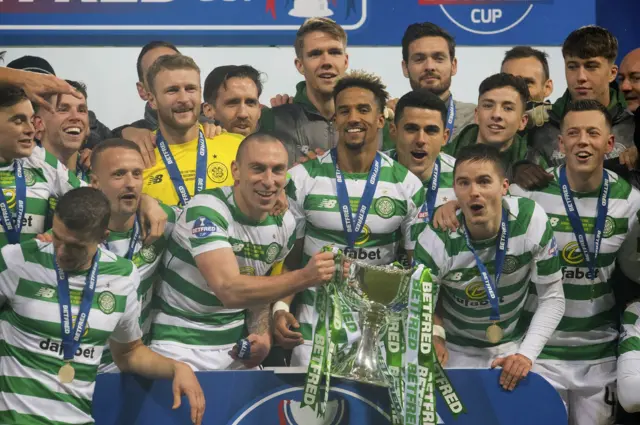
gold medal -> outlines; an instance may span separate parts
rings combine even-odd
[[[68,362],[67,361],[60,369],[58,373],[58,375],[60,382],[64,384],[68,384],[72,382],[74,378],[75,374],[75,371],[72,365]]]
[[[486,336],[488,341],[493,344],[500,342],[503,337],[504,334],[502,328],[496,323],[494,323],[488,327],[486,331]]]

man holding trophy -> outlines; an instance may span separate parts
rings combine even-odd
[[[410,228],[424,201],[424,190],[419,179],[404,167],[386,155],[377,151],[377,133],[385,124],[383,113],[388,94],[379,78],[362,72],[352,72],[341,79],[334,88],[335,124],[339,139],[336,148],[315,159],[290,169],[291,179],[287,187],[290,209],[296,218],[298,242],[287,259],[288,268],[298,268],[326,245],[332,245],[342,250],[346,257],[375,265],[383,265],[393,263],[402,240],[405,248],[411,254]],[[296,320],[288,310],[293,296],[274,304],[275,339],[284,348],[294,348],[291,361],[292,366],[307,366],[310,360],[314,331],[318,317],[315,288],[310,288],[298,294]],[[343,314],[344,330],[340,334],[338,345],[348,345],[360,337],[355,318],[348,314]]]
[[[430,225],[419,235],[415,250],[415,261],[430,269],[434,282],[441,286],[441,310],[450,358],[448,366],[452,368],[470,368],[503,367],[500,382],[504,389],[513,390],[520,379],[525,377],[563,316],[565,303],[560,266],[554,234],[547,215],[539,205],[525,198],[506,196],[509,185],[497,149],[486,145],[475,145],[460,152],[453,171],[454,190],[461,209],[458,218],[461,225],[457,231],[439,231]],[[538,306],[530,321],[522,314],[529,294],[537,296]]]

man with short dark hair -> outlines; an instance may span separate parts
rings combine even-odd
[[[550,170],[553,179],[543,191],[527,192],[512,184],[510,193],[532,199],[544,208],[551,218],[550,222],[558,243],[562,268],[564,290],[567,301],[564,317],[544,348],[533,370],[547,379],[560,394],[568,408],[570,425],[602,425],[614,423],[616,400],[615,390],[618,331],[618,311],[613,290],[624,283],[614,273],[616,269],[637,284],[640,261],[636,246],[640,235],[640,193],[613,172],[604,169],[604,158],[614,148],[613,121],[610,110],[595,99],[575,99],[567,105],[560,126],[559,148],[566,163]],[[536,304],[532,302],[527,309]]]
[[[449,355],[448,368],[503,368],[499,383],[504,389],[513,390],[519,381],[527,376],[543,348],[562,317],[565,307],[560,268],[555,238],[548,216],[540,206],[528,199],[506,196],[509,185],[499,150],[484,144],[477,144],[461,149],[453,173],[453,187],[461,209],[458,215],[461,229],[440,231],[430,225],[419,235],[415,250],[415,261],[430,269],[433,279],[441,288],[439,298],[444,329],[438,333],[442,339],[446,338]],[[529,294],[535,294],[539,305],[532,316],[526,314],[525,307]]]
[[[227,65],[215,68],[207,77],[205,81],[203,94],[204,98],[203,113],[212,120],[217,120],[226,131],[247,136],[255,132],[261,115],[261,107],[259,101],[263,88],[260,72],[249,65]]]
[[[635,150],[633,135],[635,125],[633,116],[627,109],[622,93],[610,86],[617,76],[618,68],[614,63],[619,49],[617,40],[607,29],[591,25],[573,31],[566,39],[562,48],[568,89],[566,93],[555,102],[549,114],[549,121],[540,127],[533,129],[528,134],[529,145],[533,148],[528,157],[534,160],[538,157],[542,157],[548,165],[558,166],[565,162],[565,156],[559,148],[558,138],[561,133],[560,125],[562,116],[571,102],[587,99],[596,100],[607,107],[613,119],[612,133],[615,139],[613,149],[606,154],[607,159],[616,158],[631,147]],[[530,170],[526,173],[531,174]]]
[[[377,76],[362,72],[352,72],[339,79],[333,90],[335,106],[335,127],[339,138],[337,147],[317,158],[296,166],[289,171],[291,178],[287,186],[289,207],[296,218],[298,242],[287,260],[290,269],[298,268],[325,246],[330,244],[342,249],[347,257],[359,259],[375,265],[389,264],[396,260],[398,248],[403,245],[410,257],[413,249],[410,233],[412,224],[424,202],[424,190],[419,179],[404,167],[378,150],[378,132],[385,125],[384,110],[388,97],[385,86]],[[299,294],[296,318],[288,311],[293,297],[289,297],[274,305],[275,336],[278,342],[285,348],[294,348],[291,365],[307,365],[311,354],[311,346],[318,313],[315,307],[316,289],[310,288]],[[344,334],[337,342],[340,347],[347,346],[360,337],[357,332]],[[292,332],[287,328],[293,326]]]
[[[525,110],[529,95],[527,84],[522,78],[501,72],[487,78],[480,84],[478,103],[475,114],[475,124],[469,125],[451,142],[443,148],[443,152],[455,157],[462,148],[478,143],[491,145],[497,148],[503,161],[503,165],[507,169],[513,164],[525,158],[527,151],[527,142],[517,133],[526,127],[528,119]]]
[[[458,63],[455,54],[456,43],[453,37],[444,29],[430,22],[412,24],[406,29],[402,41],[402,69],[405,77],[408,78],[412,89],[422,88],[431,91],[442,99],[447,105],[448,110],[446,123],[449,131],[449,138],[447,142],[454,140],[461,130],[473,122],[475,105],[454,100],[451,90],[452,77],[456,75]]]
[[[2,356],[3,366],[0,378],[3,387],[0,417],[3,423],[49,422],[72,424],[93,422],[91,407],[97,369],[103,349],[108,342],[116,363],[123,372],[135,373],[154,379],[173,379],[174,407],[179,406],[181,394],[187,395],[191,408],[191,419],[194,424],[200,425],[204,411],[204,395],[192,370],[184,363],[169,359],[153,352],[142,343],[139,322],[140,308],[136,292],[140,276],[133,263],[99,247],[102,240],[107,236],[110,211],[109,202],[101,192],[92,188],[85,187],[70,191],[61,197],[57,207],[52,231],[53,243],[43,243],[36,240],[3,247],[0,253],[0,299],[6,320],[0,321],[3,350],[14,355]],[[23,385],[28,385],[31,391],[25,393]]]
[[[505,53],[501,68],[501,72],[511,74],[523,78],[527,84],[529,90],[531,102],[542,103],[550,96],[553,91],[553,81],[551,81],[548,60],[548,54],[542,51],[533,48],[529,46],[516,46]]]
[[[6,67],[42,74],[51,75],[56,76],[55,71],[48,61],[40,57],[34,56],[23,56],[8,63]],[[101,141],[112,137],[112,133],[110,129],[99,121],[94,112],[89,110],[88,117],[87,133],[82,147],[90,149]],[[40,141],[43,133],[46,129],[41,120],[41,112],[38,104],[34,102],[33,105],[35,113],[34,120],[36,128],[36,140]],[[76,94],[65,94],[72,97],[76,97]],[[53,93],[45,93],[50,96]],[[72,85],[76,90],[79,88]],[[84,96],[86,101],[86,92]]]

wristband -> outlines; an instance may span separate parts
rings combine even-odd
[[[440,325],[433,325],[432,330],[433,328],[433,335],[439,337],[440,337],[444,340],[446,340],[446,333],[444,328]]]
[[[275,314],[279,311],[283,310],[286,312],[290,312],[290,307],[286,302],[280,301],[278,301],[273,305],[272,310],[272,315],[275,316]]]

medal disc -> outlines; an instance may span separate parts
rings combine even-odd
[[[74,378],[75,374],[75,371],[73,367],[69,363],[65,363],[60,369],[58,373],[58,376],[61,383],[68,384],[72,382]]]
[[[494,323],[487,328],[486,333],[487,340],[491,343],[494,344],[498,343],[503,337],[503,331],[500,327],[500,326]]]

